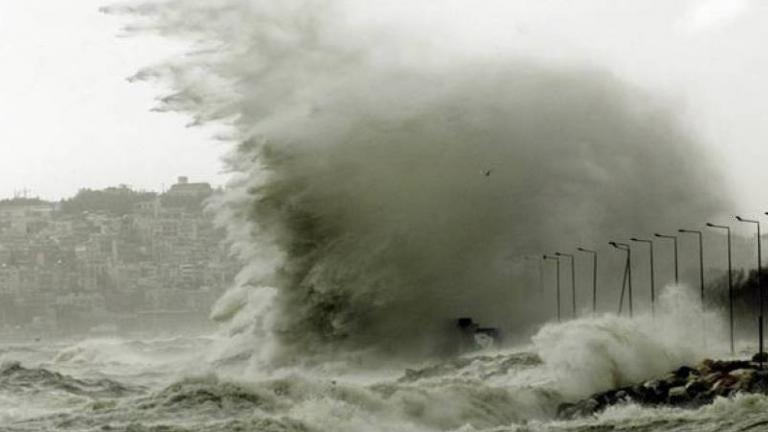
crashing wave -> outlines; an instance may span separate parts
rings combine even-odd
[[[6,392],[40,393],[54,391],[58,391],[91,398],[117,398],[136,393],[138,389],[126,386],[118,382],[108,379],[79,379],[42,368],[25,368],[18,362],[7,362],[0,367],[0,388]]]
[[[136,23],[130,29],[196,41],[187,55],[141,71],[136,78],[164,80],[172,92],[161,100],[161,108],[192,114],[195,123],[224,122],[231,128],[232,153],[225,159],[234,176],[226,193],[213,204],[243,267],[235,286],[215,307],[212,317],[228,324],[234,346],[216,348],[225,356],[242,356],[247,345],[259,362],[299,363],[359,353],[373,357],[422,357],[452,352],[454,318],[470,316],[517,336],[549,316],[550,304],[530,290],[532,280],[522,268],[511,266],[509,257],[575,244],[603,244],[614,234],[677,227],[720,211],[724,204],[717,177],[673,113],[654,98],[593,67],[550,64],[519,58],[492,58],[431,48],[416,36],[405,41],[397,36],[397,23],[373,22],[357,2],[312,0],[269,1],[225,0],[219,2],[170,0],[112,9],[133,14]]]

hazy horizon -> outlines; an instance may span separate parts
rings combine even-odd
[[[223,149],[211,137],[212,129],[185,127],[190,120],[180,114],[150,112],[156,104],[157,88],[151,85],[131,83],[127,79],[144,65],[153,63],[178,50],[181,45],[158,38],[138,39],[120,37],[121,20],[102,13],[98,9],[111,2],[98,0],[86,0],[69,3],[43,0],[31,2],[3,2],[0,6],[0,54],[4,59],[0,91],[0,112],[4,125],[0,132],[0,196],[7,197],[26,189],[31,196],[54,200],[73,195],[81,188],[99,189],[124,183],[138,189],[162,190],[182,175],[221,186],[225,180],[219,158]]]

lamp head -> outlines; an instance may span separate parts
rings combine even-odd
[[[739,221],[743,221],[743,218],[739,216],[735,216],[735,218]]]
[[[714,224],[713,224],[709,222],[708,223],[707,221],[706,226],[710,227],[714,227]]]

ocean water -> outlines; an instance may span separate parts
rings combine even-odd
[[[11,431],[399,431],[768,431],[768,396],[743,394],[697,409],[651,408],[629,403],[612,407],[598,415],[567,421],[555,419],[557,404],[582,397],[603,389],[648,378],[702,357],[699,341],[691,332],[666,332],[662,338],[654,330],[691,317],[671,314],[652,320],[645,316],[631,320],[608,315],[543,326],[526,346],[493,348],[441,360],[384,362],[352,356],[311,366],[265,367],[242,355],[224,358],[219,347],[233,341],[224,335],[170,337],[139,340],[114,338],[61,342],[6,343],[2,345],[0,376],[0,431]],[[707,345],[711,354],[723,342],[712,337]]]
[[[94,340],[3,345],[0,379],[0,424],[7,431],[468,431],[743,431],[768,429],[766,397],[743,394],[697,410],[653,409],[627,404],[572,422],[555,420],[558,405],[603,390],[640,381],[707,357],[724,357],[723,324],[715,314],[702,314],[681,289],[668,292],[655,317],[627,318],[605,315],[543,325],[555,293],[535,291],[531,272],[510,260],[568,245],[605,245],[613,233],[652,232],[696,224],[728,207],[718,174],[671,108],[586,59],[574,64],[543,61],[525,52],[482,56],[464,42],[472,36],[451,31],[451,43],[436,45],[428,29],[404,28],[398,11],[386,14],[371,2],[312,0],[147,0],[104,10],[126,16],[127,35],[158,35],[187,42],[182,53],[141,69],[133,78],[161,84],[157,110],[184,113],[193,125],[223,127],[218,137],[231,149],[224,161],[232,181],[210,204],[242,268],[232,288],[221,298],[210,316],[221,325],[221,334],[192,337]],[[430,355],[445,343],[444,321],[468,315],[514,334],[522,343],[442,358]]]

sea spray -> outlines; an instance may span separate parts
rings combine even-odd
[[[391,371],[342,366],[341,371],[331,369],[327,362],[309,367],[286,366],[263,374],[242,372],[250,357],[230,358],[230,363],[215,362],[190,374],[189,363],[200,364],[201,341],[182,338],[145,342],[109,340],[88,341],[62,350],[57,364],[83,368],[76,374],[92,373],[93,363],[75,361],[83,356],[100,359],[96,364],[108,365],[126,356],[127,365],[141,374],[140,380],[132,377],[130,383],[159,381],[137,395],[121,396],[114,401],[90,402],[87,398],[67,406],[64,414],[55,392],[45,391],[38,396],[39,403],[25,406],[25,414],[13,414],[15,421],[24,421],[24,430],[52,430],[64,422],[72,429],[86,429],[108,424],[115,430],[143,427],[185,427],[200,431],[255,430],[296,431],[401,431],[470,430],[481,431],[510,430],[589,430],[594,425],[662,424],[672,429],[681,422],[696,422],[699,414],[717,425],[720,418],[746,426],[760,420],[749,409],[765,405],[765,397],[716,401],[713,406],[689,413],[666,409],[654,410],[622,404],[596,416],[569,422],[552,421],[559,404],[588,396],[603,385],[613,385],[606,377],[617,376],[626,381],[652,379],[658,368],[667,371],[716,352],[719,345],[726,349],[728,344],[709,333],[708,353],[699,352],[698,297],[682,288],[670,287],[660,297],[655,320],[641,314],[633,318],[605,315],[543,326],[533,340],[533,346],[486,350],[420,364],[410,363],[405,371],[390,359]],[[188,371],[170,383],[136,360],[132,351],[183,354],[184,359],[175,359],[174,369]],[[653,322],[666,326],[674,324],[679,330],[654,337]],[[713,332],[724,324],[708,313],[707,318]],[[597,351],[614,360],[609,365],[591,353]],[[740,418],[727,418],[728,406],[738,411]],[[55,415],[44,415],[46,403]],[[120,371],[118,381],[132,375]],[[153,355],[163,366],[167,358]]]
[[[702,312],[696,293],[686,287],[673,285],[665,288],[660,296],[656,315],[645,312],[631,319],[610,314],[576,320],[561,324],[547,324],[533,337],[534,346],[557,383],[558,390],[567,398],[581,398],[596,392],[634,384],[665,373],[685,364],[696,364],[705,358],[725,354],[728,346],[725,336],[726,327],[720,315],[713,311]]]
[[[455,318],[466,315],[511,335],[551,317],[551,296],[531,290],[532,281],[512,269],[510,258],[579,244],[598,245],[626,234],[682,226],[718,212],[724,207],[719,180],[671,110],[645,93],[590,65],[546,64],[532,59],[496,58],[438,50],[423,42],[419,34],[400,35],[397,22],[373,21],[350,1],[190,1],[147,2],[119,9],[138,15],[134,31],[158,33],[197,42],[187,55],[141,71],[136,78],[159,78],[172,90],[160,101],[161,109],[188,112],[196,123],[219,121],[231,125],[233,149],[227,160],[234,179],[216,205],[243,269],[233,290],[217,307],[212,316],[229,324],[237,348],[218,351],[243,356],[251,349],[258,361],[285,363],[315,362],[359,352],[375,358],[399,357],[418,358],[453,353],[455,345]]]

